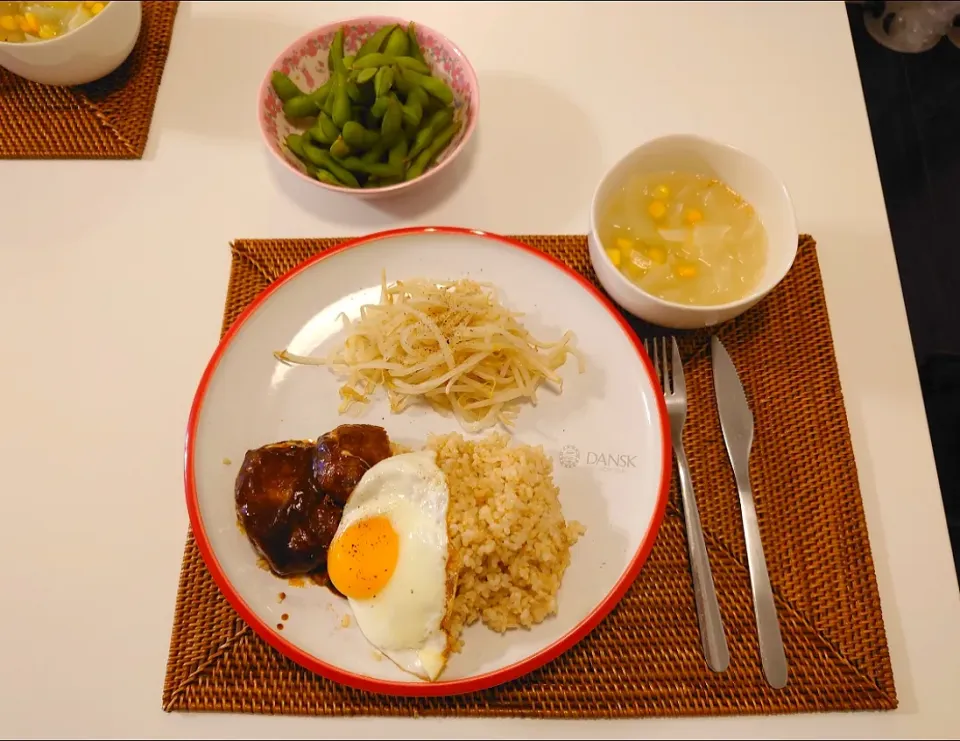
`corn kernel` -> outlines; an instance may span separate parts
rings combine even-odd
[[[686,212],[685,217],[686,221],[691,224],[697,223],[703,219],[703,214],[697,209],[690,209]]]
[[[11,15],[0,16],[0,26],[3,30],[12,31],[16,30],[18,26],[17,22],[15,17]]]
[[[104,8],[104,3],[98,2],[92,6],[91,11],[92,14],[95,15],[99,14]]]
[[[666,255],[663,249],[659,247],[650,247],[648,250],[648,255],[651,260],[659,264],[663,264],[666,259]]]
[[[31,33],[36,34],[39,30],[39,23],[36,17],[33,13],[27,13],[24,18],[24,23],[20,26],[25,33]]]
[[[662,201],[656,200],[649,205],[648,210],[649,214],[655,219],[660,219],[666,214],[666,206]]]
[[[686,278],[693,278],[696,274],[696,267],[692,265],[682,265],[677,268],[677,273],[679,277]]]
[[[607,254],[614,266],[619,268],[621,264],[621,251],[615,248],[610,248],[606,250]]]
[[[87,8],[91,8],[95,5],[97,4],[97,0],[87,0],[82,4]]]
[[[662,198],[668,198],[670,194],[670,190],[668,186],[664,184],[660,184],[655,187],[654,192],[657,197]]]
[[[37,34],[40,38],[45,40],[54,38],[57,34],[57,29],[54,27],[46,24],[41,26]]]
[[[633,242],[629,239],[624,237],[620,237],[616,239],[616,246],[621,250],[625,251],[629,251],[633,246]]]

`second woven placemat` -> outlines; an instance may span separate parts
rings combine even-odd
[[[519,680],[479,693],[449,698],[394,698],[355,691],[309,673],[268,646],[239,618],[216,587],[191,536],[185,550],[163,697],[166,711],[223,711],[328,715],[436,715],[574,718],[754,714],[893,709],[897,702],[869,544],[813,239],[803,236],[795,265],[781,285],[759,306],[717,330],[739,370],[757,419],[752,471],[758,513],[790,667],[790,683],[784,690],[774,691],[764,681],[760,665],[739,509],[716,413],[706,331],[681,338],[690,403],[685,440],[731,653],[730,669],[717,676],[704,665],[694,609],[683,526],[674,478],[669,509],[650,559],[621,603],[587,638],[555,661]],[[235,242],[223,327],[227,328],[256,295],[291,267],[342,240],[239,240]],[[557,257],[595,282],[583,236],[521,236],[520,240]]]
[[[0,68],[0,158],[39,159],[141,159],[145,150],[157,95],[167,57],[179,2],[172,0],[144,0],[140,36],[129,57],[117,70],[101,79],[86,85],[70,87],[40,85]]]

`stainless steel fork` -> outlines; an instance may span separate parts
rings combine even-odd
[[[645,347],[652,360],[663,390],[671,431],[672,443],[677,462],[681,487],[682,505],[685,522],[689,557],[702,647],[708,666],[715,672],[725,671],[729,664],[729,654],[694,492],[688,463],[683,446],[682,433],[687,411],[687,399],[684,375],[678,346],[675,338],[670,338],[671,352],[668,361],[667,338],[644,341]]]

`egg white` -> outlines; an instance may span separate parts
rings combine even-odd
[[[451,643],[443,624],[453,596],[447,580],[448,544],[447,519],[449,492],[444,475],[436,464],[434,451],[420,451],[393,456],[370,467],[347,501],[334,541],[356,521],[377,516],[386,517],[399,537],[398,557],[396,567],[387,585],[371,599],[347,598],[358,627],[371,644],[405,671],[427,680],[435,680],[444,668]]]

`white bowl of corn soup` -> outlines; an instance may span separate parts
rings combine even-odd
[[[733,147],[691,135],[672,135],[648,141],[625,156],[604,177],[595,192],[590,215],[589,247],[592,264],[603,287],[622,308],[646,322],[673,329],[691,329],[715,325],[740,315],[765,297],[786,276],[797,254],[798,232],[793,204],[785,185],[763,163]]]
[[[117,69],[131,53],[139,35],[142,17],[142,3],[138,0],[111,0],[104,2],[0,2],[0,65],[17,75],[41,84],[60,85],[84,84],[101,78]]]

